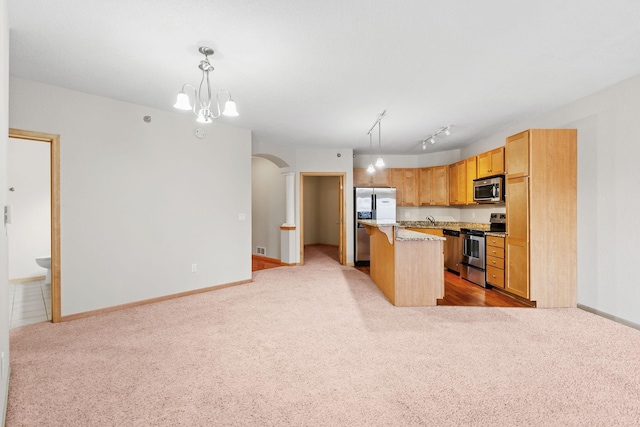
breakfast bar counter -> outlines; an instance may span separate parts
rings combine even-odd
[[[438,236],[408,230],[400,227],[395,223],[378,223],[377,221],[361,220],[360,222],[366,229],[370,237],[370,275],[372,279],[394,306],[437,306],[437,300],[444,297],[443,243],[445,238]]]

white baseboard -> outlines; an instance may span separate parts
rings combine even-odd
[[[619,317],[610,314],[581,304],[577,304],[578,308],[583,310],[600,316],[616,322],[630,327],[635,329],[640,330],[640,324],[635,323]]]
[[[7,409],[8,405],[9,383],[10,374],[11,370],[8,366],[6,377],[4,377],[1,385],[0,385],[4,397],[3,401],[1,419],[2,423],[0,425],[5,427]]]

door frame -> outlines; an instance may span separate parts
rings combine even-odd
[[[9,137],[11,138],[41,142],[50,144],[50,180],[51,212],[51,306],[52,322],[56,323],[61,321],[61,290],[60,233],[60,135],[9,128]]]
[[[339,217],[339,261],[341,265],[346,265],[347,254],[346,253],[346,224],[345,217],[346,207],[345,190],[346,172],[300,172],[300,182],[299,186],[300,190],[300,259],[300,265],[304,265],[304,178],[308,176],[311,177],[339,177],[339,199],[338,203]]]

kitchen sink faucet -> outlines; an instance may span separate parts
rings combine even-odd
[[[436,222],[433,216],[429,215],[427,218],[427,219],[434,227],[436,224]]]

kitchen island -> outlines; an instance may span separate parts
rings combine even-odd
[[[359,221],[366,229],[370,237],[370,275],[372,279],[394,306],[437,306],[437,300],[444,297],[443,243],[446,238],[413,231],[402,228],[397,224],[379,223],[375,221],[364,220]]]

